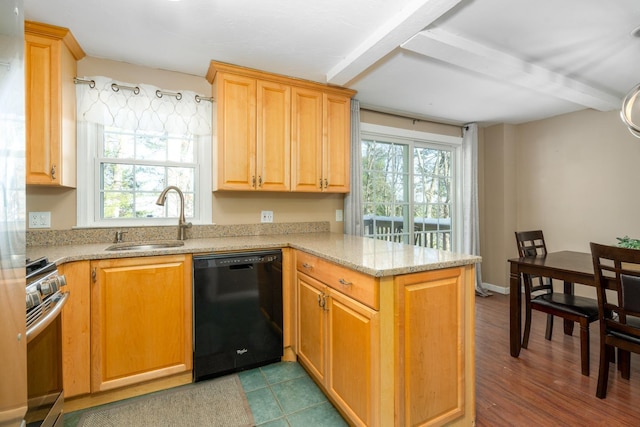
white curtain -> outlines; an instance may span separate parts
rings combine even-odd
[[[362,178],[361,163],[360,115],[360,105],[358,100],[352,98],[351,103],[351,151],[350,192],[345,196],[344,205],[344,233],[353,235],[362,236],[364,231],[363,226],[362,192],[361,183]]]
[[[476,123],[466,125],[463,129],[462,156],[463,171],[462,200],[463,224],[463,245],[462,252],[467,254],[480,256],[479,231],[478,198],[477,166],[478,158],[478,128]],[[491,294],[485,290],[482,284],[481,271],[481,263],[476,264],[476,281],[475,285],[476,293],[481,296],[488,296]]]
[[[96,76],[81,79],[94,81],[96,85],[82,84],[77,84],[78,114],[78,120],[107,126],[148,131],[166,132],[172,134],[184,134],[189,133],[196,136],[212,135],[212,106],[210,101],[201,99],[196,93],[188,91],[170,92],[179,96],[166,94],[164,90],[151,85],[124,83],[115,81],[106,77]]]

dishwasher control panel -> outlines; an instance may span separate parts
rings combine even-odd
[[[237,265],[269,263],[277,261],[281,261],[282,256],[280,251],[264,251],[262,252],[251,252],[228,254],[217,254],[197,256],[193,258],[194,268],[201,268],[220,267]]]

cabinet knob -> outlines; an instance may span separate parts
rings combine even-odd
[[[328,181],[325,177],[324,182],[324,189],[327,189],[328,187]]]
[[[260,175],[258,178],[258,187],[260,187],[261,188],[263,184],[262,178]]]
[[[52,180],[56,180],[56,166],[54,165],[52,165],[51,170],[51,178]]]
[[[255,176],[252,176],[252,187],[255,188],[256,186],[256,180]]]

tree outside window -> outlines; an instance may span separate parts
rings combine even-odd
[[[394,141],[390,138],[366,138],[362,138],[362,173],[364,232],[365,236],[385,240],[447,250],[452,250],[452,221],[454,204],[453,183],[453,163],[454,150],[419,141]]]

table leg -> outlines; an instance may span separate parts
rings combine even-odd
[[[520,281],[521,275],[519,271],[519,266],[515,263],[511,263],[510,270],[510,353],[512,357],[518,357],[521,349],[521,321],[522,313],[521,309],[522,303],[522,297],[520,287]]]
[[[574,327],[574,322],[569,320],[564,319],[564,331],[565,335],[572,335]],[[570,282],[565,281],[564,284],[564,293],[573,295],[574,291],[574,284]]]

